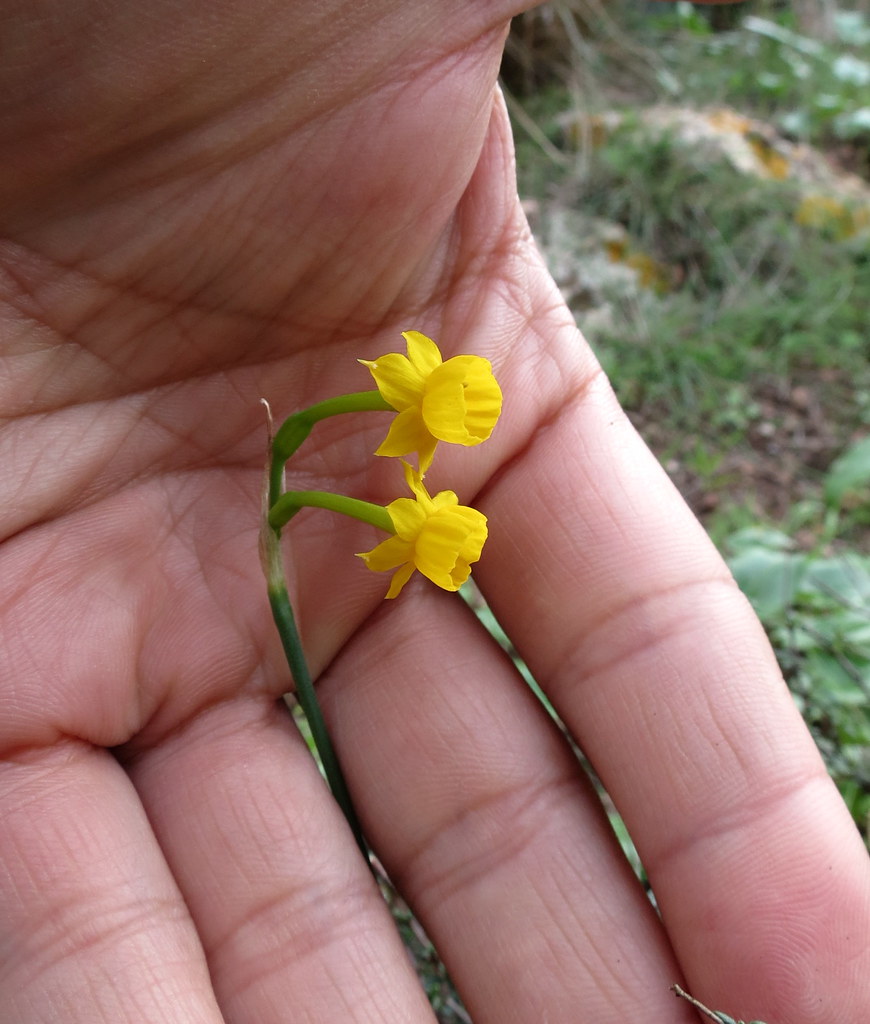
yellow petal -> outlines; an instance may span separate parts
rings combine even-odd
[[[437,446],[437,439],[427,431],[428,439],[425,443],[421,443],[417,449],[420,471],[421,474],[425,474],[430,467],[434,458],[434,454]]]
[[[375,454],[386,456],[403,456],[417,452],[421,473],[425,473],[431,464],[438,443],[425,426],[418,408],[414,407],[397,414],[384,441],[376,450]]]
[[[427,518],[427,513],[417,500],[410,498],[398,498],[391,502],[385,507],[392,522],[397,537],[401,539],[403,543],[414,543]]]
[[[386,599],[393,599],[399,594],[404,586],[409,580],[415,569],[413,563],[408,563],[397,570],[394,574],[391,580],[390,586],[386,595]]]
[[[431,447],[434,452],[434,447],[437,443],[425,425],[418,406],[412,406],[398,413],[393,420],[386,438],[376,451],[377,455],[394,456],[402,456]]]
[[[368,367],[374,379],[379,392],[385,401],[398,411],[420,405],[425,378],[406,356],[396,353],[390,353],[372,361],[359,359],[359,362]]]
[[[432,499],[423,483],[422,478],[424,470],[422,466],[419,472],[412,467],[408,462],[403,461],[403,469],[406,482],[407,485],[414,495],[421,508],[427,516],[436,510]]]
[[[412,452],[419,452],[422,446],[430,445],[434,439],[427,429],[420,413],[420,409],[415,406],[404,410],[395,417],[386,436],[375,454],[394,456],[408,455]]]
[[[391,536],[368,552],[358,553],[357,557],[361,557],[372,571],[387,571],[412,560],[413,552],[413,546],[397,536]]]
[[[454,506],[458,506],[458,498],[454,491],[445,490],[437,493],[431,500],[433,511]]]
[[[422,417],[428,430],[439,440],[471,446],[481,443],[489,437],[500,415],[502,403],[502,392],[492,372],[490,361],[477,356],[456,356],[444,363],[430,374],[425,383],[422,404]]]
[[[424,378],[436,368],[442,364],[442,355],[437,345],[434,341],[418,331],[408,331],[401,334],[407,344],[407,350],[408,358],[411,363]]]

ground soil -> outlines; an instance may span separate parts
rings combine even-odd
[[[692,467],[691,453],[697,444],[698,438],[674,438],[668,427],[668,418],[654,409],[629,411],[629,415],[651,448],[656,452],[690,506],[703,521],[708,521],[727,504],[751,510],[761,520],[782,522],[797,502],[820,499],[825,473],[842,451],[861,437],[852,385],[839,370],[831,370],[786,380],[770,378],[754,382],[753,397],[758,411],[742,434],[743,440],[736,447],[720,451],[720,459],[713,473],[700,473]],[[810,547],[815,540],[811,526],[797,539]],[[705,441],[714,452],[721,442],[712,431]]]

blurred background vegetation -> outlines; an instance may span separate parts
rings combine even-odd
[[[718,7],[628,0],[561,0],[545,4],[515,19],[503,63],[502,83],[514,125],[520,191],[534,234],[582,330],[603,363],[625,408],[725,555],[768,631],[790,688],[866,841],[870,811],[870,252],[870,0],[838,6],[835,0],[758,0]],[[385,882],[385,889],[441,1022],[469,1021],[431,946],[404,904]],[[644,871],[614,809],[610,819],[641,879]],[[511,650],[484,606],[476,604],[481,617]]]

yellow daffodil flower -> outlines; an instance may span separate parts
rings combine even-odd
[[[398,498],[385,507],[396,533],[370,551],[358,554],[373,571],[395,570],[386,598],[395,598],[416,569],[441,588],[455,592],[469,577],[472,563],[478,560],[488,533],[486,517],[474,508],[459,505],[456,493],[443,490],[433,497],[427,492],[420,475],[407,463],[403,463],[407,483],[415,498]]]
[[[400,456],[418,452],[420,475],[424,474],[431,464],[438,440],[473,447],[490,437],[501,411],[502,394],[488,360],[474,355],[459,355],[444,361],[436,343],[418,331],[407,331],[402,334],[407,344],[407,356],[392,352],[375,360],[358,360],[370,369],[382,398],[398,412],[384,441],[376,451],[377,455]]]

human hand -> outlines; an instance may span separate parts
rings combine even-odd
[[[446,355],[469,351],[491,358],[506,398],[503,420],[482,449],[439,453],[428,479],[488,514],[491,534],[474,579],[609,790],[649,870],[661,921],[632,875],[574,755],[505,658],[459,601],[417,578],[396,601],[384,602],[385,581],[352,556],[380,539],[370,527],[312,510],[285,530],[287,561],[308,656],[367,838],[437,944],[476,1022],[692,1020],[668,988],[678,980],[710,1006],[773,1024],[838,1024],[870,1017],[870,873],[865,852],[784,687],[760,627],[709,543],[623,415],[535,252],[516,198],[507,120],[493,90],[507,18],[521,7],[497,0],[170,4],[80,3],[39,12],[6,3],[0,176],[3,330],[2,673],[0,1016],[11,1022],[424,1021],[432,1017],[368,870],[278,697],[289,685],[255,552],[266,438],[260,396],[280,415],[371,382],[355,361],[401,348],[399,332],[414,327],[436,338]],[[293,483],[386,502],[404,492],[397,461],[372,458],[387,419],[373,414],[321,423],[289,468]]]

